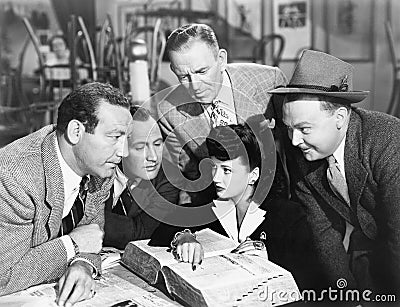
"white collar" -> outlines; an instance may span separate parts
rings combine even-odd
[[[117,167],[116,170],[116,175],[114,181],[114,190],[113,201],[113,205],[114,207],[116,203],[121,194],[127,185],[129,185],[130,192],[131,191],[136,187],[138,186],[142,179],[137,179],[133,182],[123,173],[119,167]]]
[[[233,96],[231,87],[232,87],[229,77],[226,71],[226,69],[223,73],[223,77],[221,89],[219,91],[215,99],[213,100],[219,100],[229,105],[233,102]]]
[[[77,174],[67,163],[63,157],[60,150],[58,140],[56,136],[55,141],[56,151],[60,166],[63,177],[64,187],[64,195],[66,200],[71,194],[73,194],[79,190],[80,183],[82,179],[82,177]]]
[[[344,157],[344,153],[345,145],[346,135],[345,135],[338,147],[333,154],[334,158],[335,158],[341,172],[344,177],[345,177],[345,172]]]
[[[260,224],[264,221],[266,212],[265,210],[260,209],[258,204],[252,201],[249,206],[242,223],[238,234],[237,224],[236,207],[232,200],[213,200],[214,205],[212,209],[214,213],[217,217],[226,232],[230,238],[239,244],[252,234]]]

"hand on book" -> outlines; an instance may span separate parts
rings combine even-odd
[[[268,259],[268,256],[265,244],[262,241],[258,240],[252,240],[248,237],[246,240],[240,243],[240,245],[231,251],[232,253],[243,254],[260,256],[265,258]]]
[[[192,269],[195,270],[198,265],[200,265],[204,258],[204,251],[202,246],[191,233],[183,233],[176,238],[176,248],[173,252],[176,259],[182,262],[192,263]]]

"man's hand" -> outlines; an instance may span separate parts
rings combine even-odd
[[[204,257],[204,253],[202,245],[196,240],[192,234],[183,234],[179,236],[176,242],[176,255],[178,259],[183,262],[187,262],[192,264],[192,269],[195,270],[198,264],[200,265]]]
[[[79,248],[79,251],[83,253],[92,253],[96,254],[100,252],[102,246],[104,234],[103,232],[97,224],[91,224],[79,226],[72,230],[68,235],[75,241]]]
[[[60,279],[58,283],[58,288],[59,290],[57,302],[58,306],[62,306],[69,307],[73,305],[77,302],[88,299],[93,297],[95,292],[95,283],[92,277],[92,272],[93,268],[87,263],[80,261],[76,261],[67,269],[65,273]]]

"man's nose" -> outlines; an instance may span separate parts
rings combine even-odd
[[[303,140],[301,132],[295,129],[291,130],[291,135],[289,134],[290,139],[291,137],[292,144],[293,146],[297,146],[302,143],[303,143]]]
[[[118,148],[117,149],[117,156],[121,157],[122,158],[127,157],[129,153],[128,149],[128,145],[127,136],[122,136],[117,144]]]
[[[149,146],[147,150],[146,151],[146,159],[149,161],[156,161],[157,159],[157,154],[155,148],[153,146]]]
[[[218,183],[221,182],[221,170],[217,168],[215,170],[214,168],[212,172],[213,174],[213,179],[214,183]]]
[[[200,79],[197,75],[192,75],[191,77],[191,81],[190,85],[194,91],[196,91],[200,90],[202,83]]]

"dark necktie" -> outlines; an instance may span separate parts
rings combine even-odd
[[[348,192],[348,188],[344,177],[340,171],[339,166],[337,165],[335,157],[332,155],[327,158],[329,165],[327,171],[327,176],[328,182],[332,190],[337,197],[347,205],[350,206],[350,201]],[[344,246],[346,251],[348,250],[350,236],[354,228],[353,226],[346,221],[346,228],[345,235],[343,241]]]
[[[84,176],[81,181],[80,185],[79,192],[69,213],[62,220],[62,224],[60,229],[59,236],[66,235],[70,233],[73,230],[83,217],[84,213],[84,209],[88,188],[89,177]]]
[[[125,188],[118,199],[115,206],[112,208],[112,212],[118,214],[128,216],[128,214],[132,206],[133,199],[128,187],[127,185]]]

